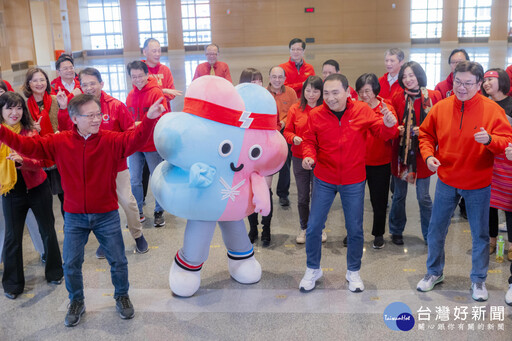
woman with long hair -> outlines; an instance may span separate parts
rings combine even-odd
[[[292,105],[289,110],[286,125],[283,134],[287,142],[291,146],[293,169],[297,187],[298,201],[298,207],[300,226],[300,231],[296,238],[297,244],[305,244],[306,232],[309,214],[311,189],[313,182],[313,170],[305,170],[302,166],[302,147],[303,135],[307,127],[309,113],[316,107],[323,104],[323,80],[318,76],[309,76],[303,84],[300,101]],[[325,242],[327,238],[325,231],[322,232],[322,241]]]
[[[3,252],[4,260],[4,268],[2,283],[6,298],[14,299],[23,292],[25,284],[23,265],[22,242],[24,225],[28,209],[32,209],[37,220],[44,247],[46,257],[45,276],[47,281],[54,284],[60,284],[63,276],[62,261],[54,225],[54,220],[52,204],[52,196],[46,174],[42,169],[43,161],[31,159],[17,153],[4,144],[0,144],[0,193],[3,197],[2,202],[5,224],[5,236]],[[8,92],[0,96],[0,123],[3,127],[21,135],[30,136],[38,134],[33,127],[32,120],[23,99],[18,93]]]
[[[429,170],[420,154],[418,137],[419,133],[419,127],[434,104],[441,100],[441,94],[437,91],[426,89],[427,77],[421,65],[413,61],[402,64],[398,77],[398,81],[402,91],[395,93],[392,100],[392,104],[398,116],[399,126],[399,137],[393,141],[392,170],[394,185],[393,198],[389,218],[389,229],[392,236],[392,242],[397,245],[403,245],[403,233],[407,220],[405,207],[408,183],[415,184],[421,219],[421,229],[425,244],[427,240],[428,228],[432,210],[432,201],[429,193],[430,177],[433,173]]]

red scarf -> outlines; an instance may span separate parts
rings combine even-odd
[[[27,105],[33,119],[36,123],[42,117],[40,123],[41,131],[38,133],[42,136],[49,134],[54,132],[50,119],[49,114],[52,102],[52,97],[46,92],[44,92],[43,102],[45,107],[41,111],[39,107],[32,94],[27,101]]]

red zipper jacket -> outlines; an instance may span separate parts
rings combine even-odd
[[[74,96],[74,94],[68,91],[62,82],[62,81],[61,77],[57,77],[51,82],[51,86],[53,94],[57,94],[59,90],[59,88],[63,90],[66,95],[68,99],[68,103]],[[74,80],[75,85],[73,89],[77,89],[77,88],[81,90],[80,82],[77,76]]]
[[[419,143],[422,157],[425,159],[430,156],[435,156],[441,163],[437,171],[439,179],[448,185],[459,189],[470,190],[483,188],[491,184],[494,156],[503,152],[512,140],[512,128],[506,117],[504,110],[495,102],[477,93],[472,99],[462,102],[455,96],[451,96],[441,101],[433,107],[420,127]],[[475,141],[474,134],[480,131],[481,126],[491,135],[491,143],[486,146]]]
[[[36,187],[43,183],[47,177],[46,172],[41,168],[46,166],[45,165],[44,161],[27,157],[20,153],[20,155],[23,159],[22,165],[16,164],[16,168],[20,170],[26,185],[27,189],[31,189]],[[21,136],[26,136],[30,137],[39,135],[36,130],[29,131],[29,130],[22,129],[20,133]]]
[[[288,112],[285,128],[283,134],[285,138],[287,143],[291,145],[292,155],[298,158],[303,159],[302,144],[295,145],[293,140],[296,135],[304,140],[304,134],[307,128],[307,124],[309,115],[314,108],[311,108],[307,103],[303,112],[300,107],[300,101],[291,106]]]
[[[366,103],[355,102],[348,98],[345,111],[340,122],[325,103],[321,106],[315,108],[309,113],[308,126],[303,143],[303,158],[310,157],[315,161],[314,173],[316,177],[325,182],[336,185],[346,185],[358,183],[366,179],[365,162],[367,131],[380,138],[386,140],[394,136],[397,132],[397,125],[389,128],[384,125],[383,119],[376,114]]]
[[[379,79],[379,83],[381,88],[379,94],[380,97],[387,99],[392,100],[394,94],[403,90],[400,86],[398,80],[394,82],[392,86],[390,87],[388,80],[388,74],[390,73],[386,73],[381,77]]]
[[[77,132],[76,127],[69,131],[44,136],[24,137],[14,133],[8,129],[0,128],[0,140],[21,154],[38,159],[49,159],[54,160],[61,176],[62,187],[65,193],[64,206],[64,211],[71,213],[105,213],[118,209],[118,202],[116,192],[116,180],[119,163],[125,158],[141,148],[152,134],[157,121],[145,118],[137,128],[123,133],[101,130],[96,134],[92,134],[86,139]]]
[[[306,63],[304,59],[299,71],[298,71],[295,63],[290,58],[289,61],[278,66],[282,67],[285,71],[285,75],[286,77],[284,85],[292,88],[296,92],[297,98],[301,97],[303,82],[310,76],[316,75],[313,66],[307,63]]]
[[[402,88],[401,91],[396,93],[392,100],[392,104],[396,111],[398,119],[398,124],[403,126],[403,122],[405,107],[405,93]],[[418,152],[416,156],[417,178],[421,179],[429,177],[435,173],[430,171],[418,150]],[[399,144],[402,137],[397,135],[393,141],[391,171],[394,176],[398,177],[398,162]],[[421,110],[421,99],[419,98],[414,101],[414,107],[416,120],[419,126]],[[429,97],[432,99],[432,104],[434,105],[441,100],[441,95],[438,91],[428,90]],[[426,116],[430,115],[430,113]]]
[[[384,140],[370,133],[367,137],[366,146],[366,165],[371,166],[378,166],[388,164],[392,161],[392,138]],[[383,101],[388,108],[397,118],[397,114],[392,106],[391,101],[384,99],[379,96],[377,98],[380,102],[376,107],[372,109],[378,116],[382,118],[383,114],[381,112],[383,105]]]
[[[161,97],[165,97],[157,82],[153,77],[149,77],[148,82],[140,91],[135,85],[128,95],[126,101],[126,105],[135,122],[141,121],[146,115],[151,105],[157,101]],[[141,152],[152,152],[156,151],[153,139],[153,135],[151,132],[151,138],[148,140],[146,145],[138,150]],[[166,112],[169,111],[167,101],[165,101],[161,104],[165,106]]]

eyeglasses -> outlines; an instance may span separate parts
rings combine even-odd
[[[458,87],[462,86],[466,89],[470,89],[471,88],[476,84],[478,83],[474,82],[476,83],[464,83],[457,79],[455,79],[453,83],[456,87]]]
[[[101,119],[103,115],[103,113],[99,113],[95,114],[87,114],[89,115],[78,114],[76,115],[82,117],[90,121],[91,121],[96,118],[99,119]]]

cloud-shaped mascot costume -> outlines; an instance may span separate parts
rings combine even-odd
[[[286,158],[287,148],[285,140],[277,130],[277,110],[275,101],[268,91],[261,86],[249,83],[241,84],[235,87],[225,79],[214,76],[203,76],[192,82],[185,95],[183,112],[175,112],[163,116],[155,127],[154,138],[157,150],[165,160],[154,171],[152,178],[152,190],[157,200],[166,210],[174,215],[188,219],[185,232],[183,247],[177,252],[170,270],[169,281],[172,293],[185,297],[192,296],[200,287],[200,273],[203,263],[207,260],[211,242],[217,221],[222,231],[222,235],[227,251],[229,273],[237,281],[244,284],[257,283],[261,277],[261,266],[255,258],[253,248],[248,237],[243,219],[254,211],[268,216],[270,209],[270,197],[264,177],[275,173],[281,168]]]

